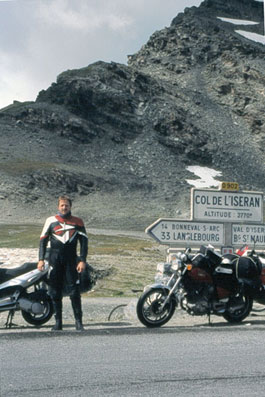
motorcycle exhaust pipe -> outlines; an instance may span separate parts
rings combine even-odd
[[[20,306],[20,309],[27,312],[35,314],[43,314],[44,310],[44,306],[41,303],[37,302],[33,302],[28,299],[22,298],[18,300],[18,302]]]
[[[242,309],[244,306],[244,304],[239,305],[241,304],[234,306],[233,306],[229,308],[229,312],[233,314],[234,313],[238,310]]]

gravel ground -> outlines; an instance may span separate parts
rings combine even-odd
[[[122,322],[124,325],[137,323],[137,320],[135,308],[137,299],[127,298],[96,298],[82,297],[83,317],[83,321],[86,326],[92,326],[99,325],[97,326],[109,325]],[[74,325],[74,319],[70,301],[67,297],[63,299],[63,322],[66,328],[72,328]],[[13,330],[27,330],[35,328],[27,323],[23,318],[20,312],[17,312],[14,317],[13,322],[17,325],[11,329]],[[4,331],[7,318],[8,312],[2,312],[0,315],[0,331]],[[50,329],[54,322],[53,318],[40,329]]]
[[[83,320],[86,330],[93,329],[105,329],[121,327],[132,327],[143,328],[136,315],[136,306],[139,293],[132,297],[93,297],[88,294],[82,296],[83,314]],[[38,249],[0,249],[0,267],[14,267],[25,262],[36,262]],[[173,317],[165,327],[193,327],[208,326],[208,320],[207,316],[203,316],[193,317],[178,309]],[[17,325],[12,328],[12,332],[28,332],[33,330],[37,332],[44,331],[49,331],[54,322],[53,318],[46,324],[38,329],[25,322],[20,312],[16,312],[13,322]],[[74,330],[74,320],[71,306],[69,298],[65,297],[63,301],[63,321],[65,330]],[[256,325],[265,327],[265,316],[264,312],[254,312],[244,321],[238,326],[247,326]],[[8,312],[0,312],[0,334],[7,334],[11,332],[9,329],[5,330],[5,324]],[[210,322],[216,326],[231,326],[222,317],[212,316]],[[255,309],[264,309],[259,305],[255,305]]]
[[[86,331],[91,332],[95,330],[108,330],[130,328],[135,330],[145,328],[137,319],[136,312],[137,297],[133,298],[91,298],[87,296],[82,298],[83,310],[83,321]],[[37,328],[25,322],[20,312],[16,313],[13,321],[15,325],[11,330],[5,328],[5,324],[8,312],[2,312],[0,315],[0,335],[18,333],[31,333],[45,332],[49,331],[54,323],[53,318],[46,324],[39,328]],[[185,327],[193,328],[210,327],[207,316],[190,316],[177,308],[175,313],[171,320],[161,328],[176,328],[176,331]],[[254,327],[265,328],[265,315],[263,311],[258,313],[251,313],[242,323],[233,326],[239,327]],[[64,330],[66,332],[75,330],[74,325],[74,320],[70,300],[64,297],[63,306],[63,316]],[[226,322],[222,317],[211,316],[211,325],[214,327],[231,327],[232,325]],[[255,305],[255,309],[261,309],[260,305]]]

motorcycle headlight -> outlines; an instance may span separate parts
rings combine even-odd
[[[177,255],[178,259],[184,262],[186,262],[188,257],[187,256],[185,253],[179,252]]]
[[[173,262],[171,267],[172,271],[176,271],[181,269],[182,267],[182,261],[178,259]]]

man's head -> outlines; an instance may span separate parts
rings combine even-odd
[[[67,196],[60,196],[58,199],[58,209],[61,214],[64,215],[68,214],[71,210],[72,204],[72,200]]]

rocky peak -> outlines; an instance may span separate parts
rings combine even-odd
[[[186,8],[184,12],[180,14],[174,19],[169,27],[154,33],[140,51],[134,55],[129,57],[128,65],[149,70],[147,66],[167,69],[178,74],[183,73],[192,68],[207,64],[230,52],[231,57],[236,52],[235,56],[247,56],[264,59],[264,46],[257,45],[253,42],[249,42],[235,32],[235,26],[230,23],[223,22],[218,18],[223,17],[237,20],[244,19],[260,23],[257,25],[244,25],[244,30],[253,31],[263,34],[263,15],[262,4],[255,1],[241,0],[230,1],[206,0],[198,7]]]
[[[265,131],[264,98],[265,74],[264,46],[248,39],[237,33],[235,25],[219,18],[241,19],[255,21],[261,24],[243,26],[247,30],[262,35],[263,21],[263,4],[253,0],[206,0],[198,7],[188,8],[173,19],[170,26],[154,33],[137,53],[128,57],[128,65],[114,63],[96,62],[82,69],[65,71],[58,76],[57,81],[46,90],[40,92],[35,103],[16,103],[0,112],[0,171],[1,175],[0,198],[6,212],[27,219],[29,212],[35,211],[41,219],[51,206],[57,195],[66,192],[73,195],[79,214],[90,220],[90,226],[143,228],[159,216],[175,216],[176,212],[188,217],[191,186],[186,181],[192,177],[186,166],[197,165],[212,167],[222,173],[222,179],[239,182],[242,189],[264,190],[265,168]]]

